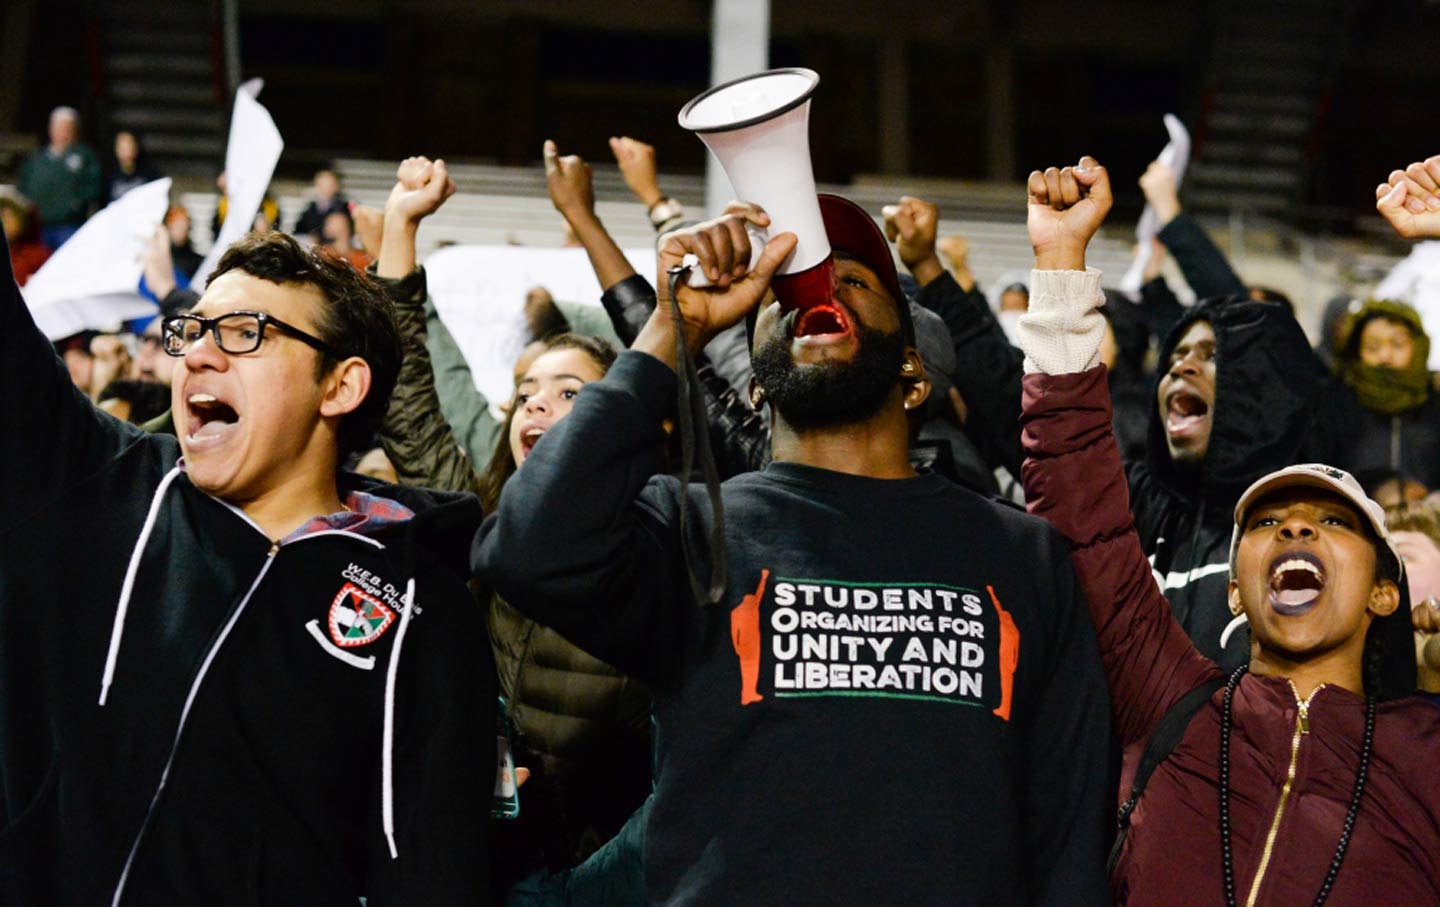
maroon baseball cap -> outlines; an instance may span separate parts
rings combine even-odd
[[[915,346],[915,331],[906,296],[901,288],[890,245],[871,215],[854,202],[836,195],[819,194],[818,198],[823,222],[832,249],[841,252],[863,263],[877,275],[895,304],[903,335],[907,344]]]

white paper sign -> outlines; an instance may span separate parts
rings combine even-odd
[[[454,246],[435,251],[425,263],[429,291],[439,315],[467,360],[477,390],[491,401],[507,400],[513,391],[513,366],[527,339],[523,309],[527,291],[541,285],[557,300],[600,306],[601,288],[583,248],[541,249],[506,246]],[[637,272],[653,282],[656,264],[655,252],[649,248],[624,251]]]
[[[1144,273],[1150,262],[1153,252],[1152,241],[1162,228],[1153,209],[1147,202],[1136,229],[1138,248],[1136,257],[1130,268],[1120,281],[1119,289],[1133,298],[1137,297],[1144,282]],[[1191,151],[1191,140],[1188,131],[1181,121],[1173,115],[1166,114],[1163,121],[1171,139],[1159,154],[1158,161],[1172,169],[1177,192],[1182,184]]]
[[[261,80],[249,80],[236,91],[226,155],[225,174],[227,202],[226,218],[212,247],[197,270],[191,287],[201,293],[211,272],[229,246],[250,231],[285,144],[269,113],[256,99],[262,85]]]
[[[139,295],[138,286],[142,272],[141,256],[168,209],[171,179],[163,178],[133,189],[89,219],[69,241],[62,245],[28,281],[22,292],[37,325],[52,341],[88,329],[113,329],[123,321],[157,314],[159,308]]]
[[[1426,333],[1433,339],[1427,367],[1433,371],[1440,370],[1440,308],[1440,240],[1418,243],[1409,256],[1400,262],[1375,289],[1372,297],[1407,302],[1419,312]]]

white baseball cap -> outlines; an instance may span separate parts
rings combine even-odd
[[[1364,517],[1390,557],[1381,557],[1384,575],[1398,583],[1403,571],[1403,562],[1386,524],[1384,509],[1366,494],[1359,482],[1348,472],[1325,464],[1310,463],[1291,466],[1272,472],[1256,481],[1241,495],[1234,512],[1235,525],[1232,537],[1229,561],[1233,578],[1245,511],[1261,496],[1283,488],[1298,486],[1310,487],[1329,492],[1347,501]]]

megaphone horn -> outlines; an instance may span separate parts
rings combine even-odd
[[[761,206],[771,218],[770,231],[794,233],[798,241],[795,249],[778,270],[772,285],[783,306],[805,308],[832,298],[834,264],[818,201],[808,145],[809,102],[820,81],[817,72],[801,68],[784,68],[751,75],[709,89],[688,102],[679,113],[679,125],[695,133],[716,156],[740,198]],[[763,244],[763,234],[752,231],[752,268]],[[709,285],[700,269],[692,267],[688,281],[691,286]]]

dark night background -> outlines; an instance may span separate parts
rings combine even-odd
[[[770,64],[810,66],[824,79],[811,118],[816,177],[831,183],[876,173],[973,180],[1018,180],[1033,167],[1093,153],[1118,174],[1123,204],[1139,206],[1134,179],[1165,141],[1160,115],[1179,113],[1195,134],[1200,169],[1191,203],[1219,211],[1230,205],[1277,208],[1293,221],[1332,222],[1363,205],[1391,166],[1440,150],[1428,36],[1440,33],[1440,6],[1420,0],[1262,0],[1176,4],[1121,0],[1066,3],[1055,0],[967,0],[951,3],[773,0]],[[679,107],[709,82],[711,4],[697,0],[642,5],[553,0],[238,0],[242,75],[266,79],[265,102],[287,140],[282,175],[301,176],[332,155],[392,158],[416,152],[505,163],[533,163],[545,137],[592,159],[607,157],[606,137],[626,133],[655,144],[664,170],[697,172],[704,165],[700,145],[674,123]],[[91,142],[103,146],[125,114],[105,52],[120,19],[166,18],[192,0],[5,0],[30,5],[19,88],[0,101],[0,132],[38,137],[50,108],[64,102],[82,108]],[[174,75],[178,83],[214,89],[216,117],[197,113],[196,128],[223,131],[229,105],[223,74],[188,71]],[[218,59],[219,12],[205,0],[194,0]],[[3,42],[13,49],[21,38],[10,28]],[[155,54],[170,49],[150,31]]]

